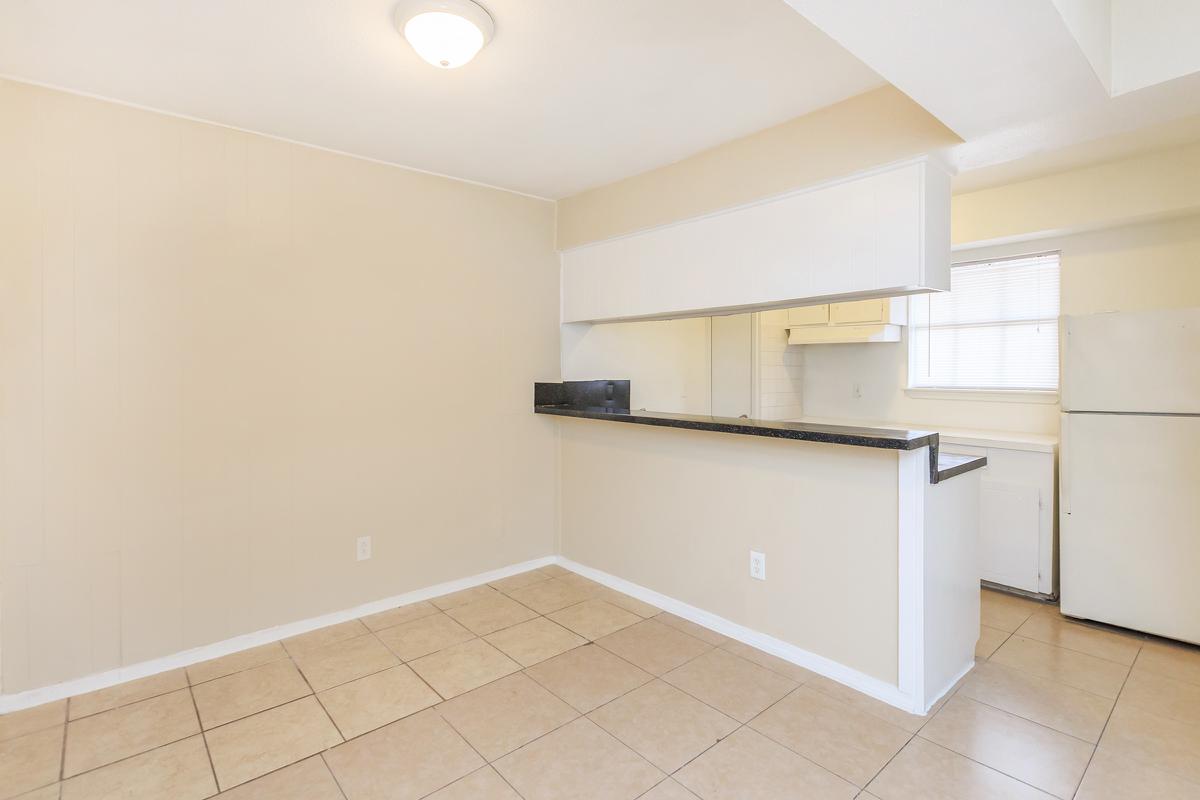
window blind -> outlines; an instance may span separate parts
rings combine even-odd
[[[1032,390],[1055,391],[1058,387],[1058,329],[1060,270],[1058,253],[952,265],[950,292],[911,297],[909,387],[990,390]]]

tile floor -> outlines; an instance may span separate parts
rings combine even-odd
[[[99,798],[271,800],[634,800],[837,798],[876,800],[1074,798],[1078,800],[1200,798],[1200,650],[1068,622],[1051,606],[984,590],[977,667],[929,717],[911,716],[811,673],[558,568],[549,567],[143,680],[0,717],[0,799],[95,800]]]

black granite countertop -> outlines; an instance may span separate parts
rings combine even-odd
[[[822,443],[896,450],[914,450],[928,446],[930,450],[930,482],[935,483],[986,465],[986,457],[939,454],[939,435],[932,431],[881,428],[721,417],[635,410],[629,409],[630,381],[607,381],[601,380],[535,384],[534,413],[663,427],[678,428]]]
[[[937,459],[936,480],[931,481],[935,483],[986,466],[987,462],[986,456],[961,455],[938,452]]]
[[[897,450],[911,450],[936,443],[938,434],[932,432],[790,422],[668,413],[590,406],[577,406],[565,404],[544,404],[535,406],[535,413],[647,425],[719,432]]]

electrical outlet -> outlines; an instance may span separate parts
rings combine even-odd
[[[852,384],[852,398],[857,399],[861,399],[863,395],[861,383],[856,382]]]
[[[752,550],[750,553],[750,576],[756,580],[766,580],[765,563],[765,554]]]
[[[356,561],[369,560],[372,556],[372,540],[370,536],[362,536],[356,540]]]

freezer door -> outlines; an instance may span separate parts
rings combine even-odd
[[[1062,459],[1060,467],[1060,583],[1062,612],[1071,616],[1094,620],[1200,644],[1200,417],[1150,416],[1072,413],[1062,415]]]
[[[1178,414],[1200,412],[1200,308],[1185,308],[1132,313],[1106,313],[1063,317],[1061,335],[1061,403],[1064,411],[1101,411]]]

